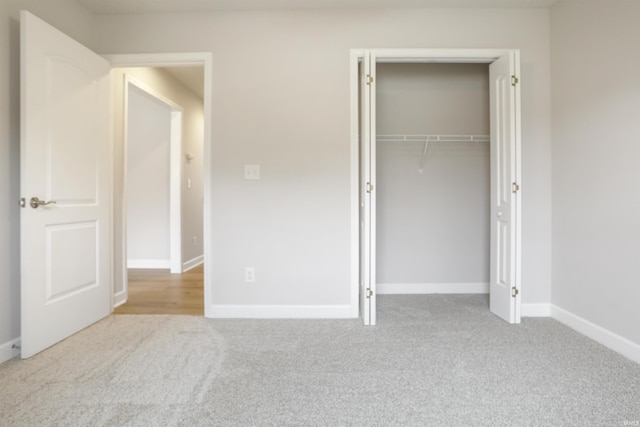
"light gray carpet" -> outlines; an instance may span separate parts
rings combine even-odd
[[[488,313],[487,296],[383,296],[379,298],[379,326],[364,328],[359,320],[213,320],[187,316],[119,315],[110,317],[27,361],[13,360],[0,366],[0,426],[171,426],[175,425],[258,426],[459,426],[474,425],[624,426],[640,422],[640,366],[550,319],[524,319],[522,325],[510,326]]]

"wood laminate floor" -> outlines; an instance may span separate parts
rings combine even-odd
[[[203,265],[181,274],[171,274],[168,270],[146,269],[129,269],[128,274],[129,286],[128,301],[114,310],[114,314],[182,314],[203,316],[204,312],[203,277]]]

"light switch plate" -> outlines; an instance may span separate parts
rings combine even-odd
[[[248,180],[259,180],[260,178],[260,165],[256,165],[255,164],[251,165],[245,165],[245,179]]]

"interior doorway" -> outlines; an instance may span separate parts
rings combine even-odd
[[[206,304],[209,282],[206,268],[208,247],[205,237],[209,226],[207,213],[209,208],[208,184],[206,179],[210,165],[208,159],[210,151],[210,123],[207,112],[210,108],[207,95],[210,88],[209,80],[206,76],[210,70],[210,54],[147,54],[143,55],[116,55],[107,57],[115,67],[112,72],[116,129],[115,158],[116,213],[115,222],[115,259],[116,277],[114,303],[117,312],[127,312],[129,308],[122,306],[127,300],[140,306],[139,296],[145,295],[148,300],[144,302],[146,313],[154,303],[158,310],[169,307],[165,313],[206,314],[212,304]],[[128,92],[140,92],[141,88],[161,99],[160,103],[169,108],[172,124],[170,134],[172,140],[177,140],[176,135],[182,133],[182,144],[171,144],[170,154],[171,160],[170,186],[171,192],[170,215],[172,219],[179,219],[171,227],[171,262],[146,266],[155,268],[127,268],[132,267],[144,267],[128,261],[128,237],[132,232],[128,220],[127,180],[131,171],[127,171],[126,139],[129,126],[126,122],[127,114],[118,115],[118,105],[127,105]],[[149,292],[155,289],[149,286],[152,281],[157,284],[157,294],[153,297]],[[142,190],[140,198],[153,198]],[[185,303],[187,312],[181,311],[179,305]],[[196,304],[198,313],[194,312],[194,297],[198,300]],[[151,120],[152,128],[158,124],[158,120]]]
[[[189,67],[189,71],[178,73],[172,68],[123,68],[116,71],[124,76],[124,178],[124,198],[127,274],[123,278],[127,291],[127,301],[115,309],[115,314],[178,314],[203,315],[204,300],[203,296],[202,165],[202,122],[199,118],[202,107],[202,67]]]
[[[378,281],[377,262],[377,195],[379,191],[376,144],[378,140],[377,121],[377,67],[379,63],[419,63],[424,62],[455,63],[480,63],[489,66],[490,100],[490,200],[490,254],[489,277],[490,311],[511,323],[520,323],[520,247],[521,199],[520,188],[520,94],[518,82],[519,70],[519,52],[511,50],[417,50],[385,49],[352,51],[351,73],[352,131],[352,153],[357,153],[357,160],[352,163],[353,181],[359,183],[351,188],[354,196],[352,216],[358,224],[355,229],[360,231],[354,246],[354,264],[358,269],[357,281],[353,286],[360,296],[360,305],[364,323],[368,325],[376,325],[376,301]],[[448,138],[453,135],[427,135],[420,164],[422,169],[431,139],[441,137]]]

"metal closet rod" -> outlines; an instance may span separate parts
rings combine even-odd
[[[419,168],[419,173],[423,172],[429,145],[432,142],[444,142],[448,143],[461,142],[490,142],[490,135],[377,135],[376,138],[377,142],[424,142],[424,147]]]

